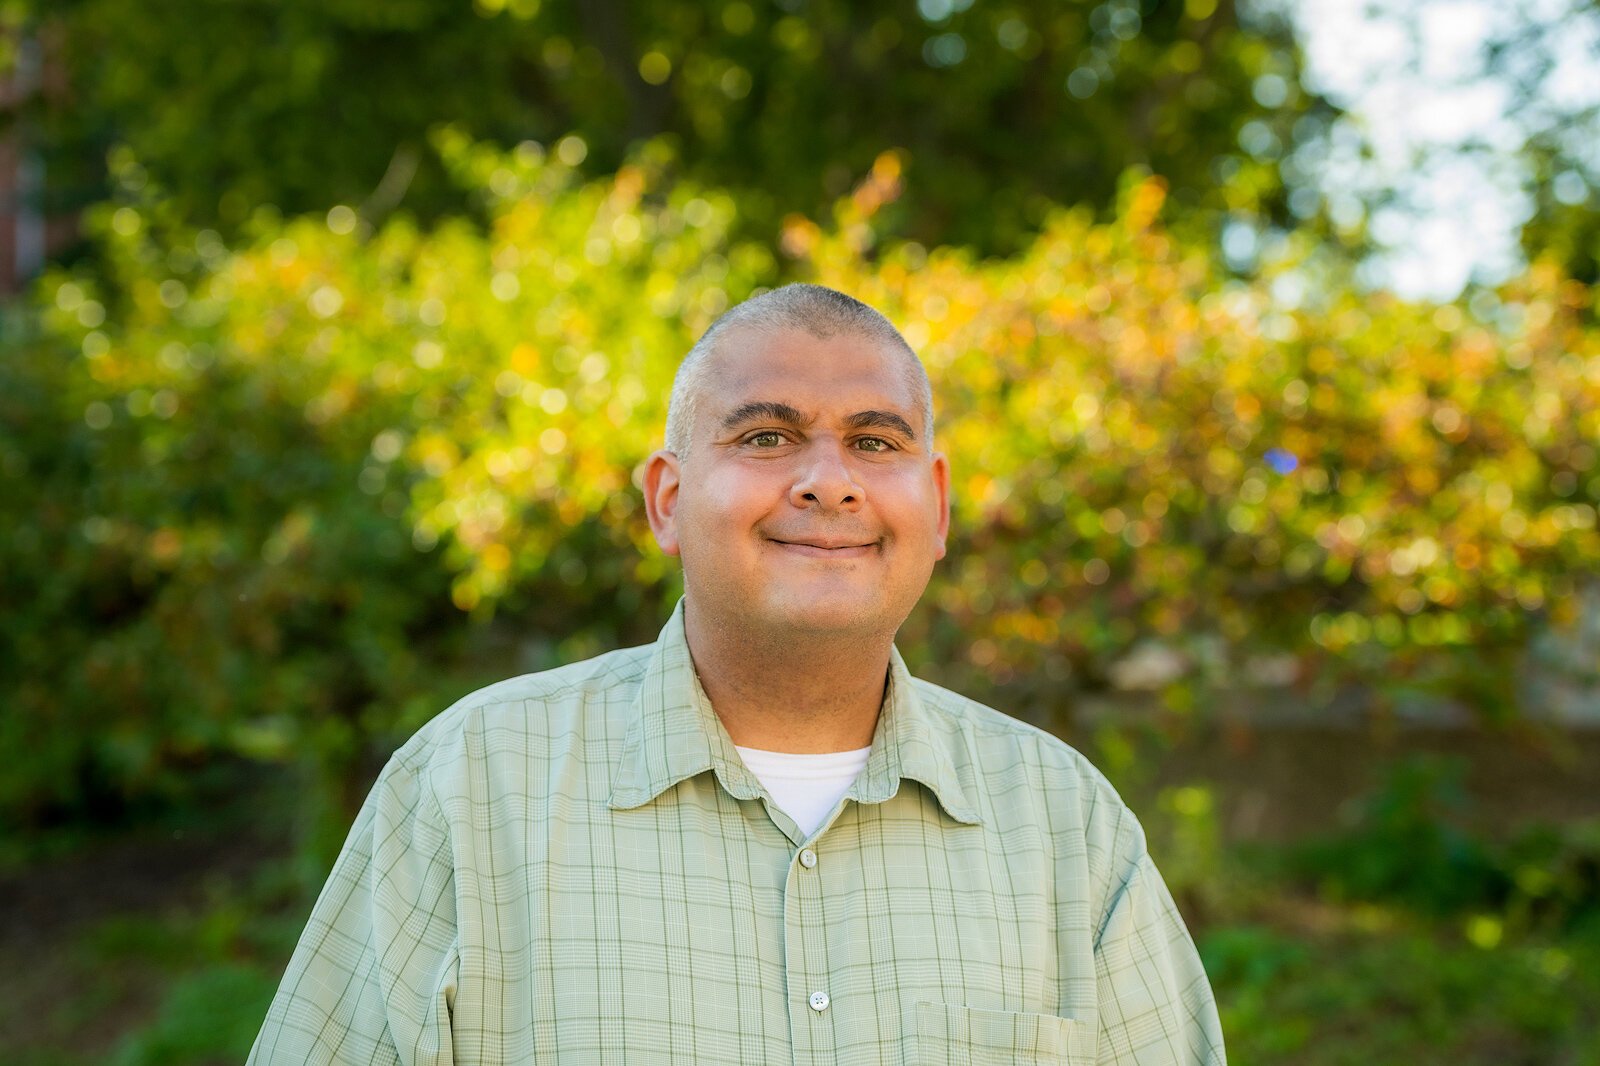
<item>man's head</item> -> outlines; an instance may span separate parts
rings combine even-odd
[[[899,334],[879,313],[840,293],[814,286],[789,286],[734,308],[711,328],[686,359],[675,382],[666,448],[647,460],[644,492],[653,530],[664,551],[682,558],[690,608],[710,624],[742,627],[752,635],[892,636],[920,596],[944,547],[948,524],[948,464],[932,450],[930,392],[921,365]]]
[[[677,370],[670,398],[665,437],[665,448],[687,460],[699,402],[713,367],[709,357],[729,335],[744,332],[771,335],[797,329],[823,340],[844,333],[874,340],[902,355],[905,371],[917,395],[921,414],[920,433],[927,447],[931,449],[933,424],[931,384],[919,359],[892,323],[874,308],[846,294],[823,286],[803,283],[783,286],[736,305],[716,320],[690,349]]]

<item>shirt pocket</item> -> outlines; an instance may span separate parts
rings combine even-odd
[[[921,1002],[917,1004],[916,1066],[1009,1066],[1013,1064],[1056,1063],[1086,1066],[1095,1062],[1095,1034],[1093,1028],[1073,1019],[1046,1014],[999,1011],[939,1003]]]

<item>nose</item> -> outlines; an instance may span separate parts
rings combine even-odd
[[[862,488],[855,478],[843,446],[837,441],[814,440],[806,450],[803,461],[790,491],[790,503],[800,509],[817,508],[825,510],[854,510],[861,505],[864,495]]]

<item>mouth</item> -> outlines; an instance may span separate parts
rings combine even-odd
[[[770,542],[787,552],[814,558],[837,559],[846,559],[864,557],[875,551],[877,547],[876,542],[847,542],[824,539],[808,540],[785,540],[777,538],[769,538]]]

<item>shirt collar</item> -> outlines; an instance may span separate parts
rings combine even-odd
[[[614,810],[643,806],[683,780],[712,769],[724,790],[738,800],[751,800],[763,794],[760,783],[743,764],[695,674],[684,631],[684,605],[681,599],[656,643],[639,688],[613,782],[610,805]],[[889,683],[866,766],[846,795],[863,804],[881,803],[896,794],[904,777],[930,788],[949,817],[968,825],[979,822],[973,802],[975,769],[963,730],[935,718],[924,704],[897,649],[891,649]]]

